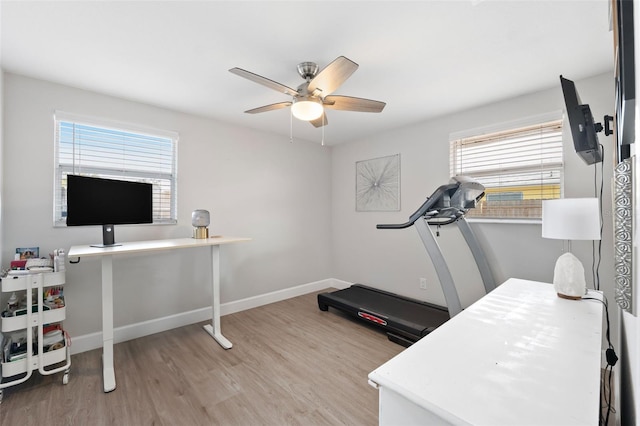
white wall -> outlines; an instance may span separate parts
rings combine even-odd
[[[404,295],[444,305],[444,298],[432,265],[415,229],[395,230],[376,230],[376,223],[400,223],[405,221],[439,185],[449,181],[449,134],[457,132],[521,119],[564,109],[559,79],[557,86],[547,90],[443,117],[360,141],[334,147],[332,152],[333,228],[333,253],[334,277],[348,281],[367,284]],[[554,262],[562,252],[562,241],[541,239],[541,224],[476,223],[471,224],[482,244],[498,282],[513,277],[552,282]],[[355,162],[398,153],[401,157],[401,211],[388,213],[370,212],[355,212]],[[467,306],[485,294],[472,257],[455,225],[442,228],[439,241],[459,290],[462,306]],[[610,184],[613,152],[613,139],[600,132],[600,142],[605,146],[604,198],[605,214],[602,264],[600,269],[601,285],[611,301],[613,270]],[[594,166],[588,166],[575,154],[567,124],[565,136],[565,197],[594,196],[593,183]],[[613,114],[613,75],[606,74],[575,82],[583,101],[590,104],[595,118],[600,122],[604,114]],[[573,250],[589,271],[591,263],[591,243],[574,241]],[[429,285],[427,291],[419,290],[419,277],[427,277]],[[591,282],[590,273],[586,279]]]
[[[174,226],[116,226],[116,241],[123,241],[191,237],[191,212],[197,208],[210,210],[212,218],[211,234],[251,237],[254,241],[221,247],[221,303],[234,301],[324,279],[331,277],[330,252],[330,149],[313,143],[298,141],[291,143],[285,138],[224,124],[208,119],[180,113],[16,75],[5,73],[4,96],[4,122],[2,264],[8,265],[16,247],[39,246],[42,255],[57,248],[101,242],[100,227],[53,228],[54,131],[53,112],[58,110],[178,132],[178,224]],[[118,327],[210,306],[210,260],[207,250],[187,249],[179,251],[114,258],[115,303],[114,326]],[[100,300],[100,260],[83,259],[79,265],[67,265],[67,319],[64,325],[73,337],[101,331]]]

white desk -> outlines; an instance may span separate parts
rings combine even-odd
[[[379,424],[384,425],[413,425],[442,424],[469,425],[598,425],[603,307],[599,301],[591,300],[574,301],[558,298],[550,284],[514,279],[510,279],[499,287],[400,354],[369,374],[370,384],[379,389]],[[589,297],[601,298],[601,292],[590,291]]]
[[[251,240],[249,238],[217,237],[204,239],[186,238],[150,241],[126,242],[118,246],[102,248],[87,246],[75,246],[71,247],[68,254],[68,258],[83,257],[101,257],[102,263],[102,317],[103,339],[103,383],[105,392],[110,392],[116,388],[113,351],[114,336],[113,321],[113,259],[114,255],[198,247],[207,246],[211,247],[212,264],[212,323],[203,327],[223,348],[228,349],[232,347],[232,343],[223,336],[220,329],[220,302],[219,298],[220,278],[219,245]]]

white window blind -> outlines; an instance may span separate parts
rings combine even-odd
[[[451,139],[450,144],[450,171],[452,176],[463,175],[473,177],[486,187],[485,196],[476,208],[470,210],[468,215],[472,217],[499,218],[541,218],[542,200],[560,198],[562,194],[563,178],[562,118],[538,124],[474,136]]]
[[[54,208],[54,225],[66,225],[66,189],[67,175],[72,174],[149,183],[153,184],[153,223],[176,223],[177,202],[176,185],[177,163],[176,159],[178,135],[172,132],[159,131],[145,131],[121,125],[106,125],[100,122],[57,113],[55,122],[56,166]]]

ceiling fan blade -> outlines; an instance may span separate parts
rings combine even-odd
[[[328,121],[325,113],[323,112],[322,116],[309,122],[316,128],[321,127],[328,124]]]
[[[285,108],[291,105],[293,103],[290,101],[285,101],[287,102],[283,102],[267,105],[249,110],[245,111],[245,113],[253,114],[265,112],[280,109]]]
[[[313,93],[316,89],[321,91],[321,96],[326,96],[332,93],[348,79],[357,69],[359,65],[344,56],[341,56],[337,58],[323,69],[311,80],[308,86],[309,93]]]
[[[378,113],[382,111],[387,104],[384,102],[354,97],[335,95],[324,97],[324,107],[331,109],[348,111],[369,112],[374,112]]]
[[[283,93],[288,94],[295,97],[298,93],[296,90],[267,78],[245,70],[240,68],[235,67],[229,70],[232,73],[277,91]]]

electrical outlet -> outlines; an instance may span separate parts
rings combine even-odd
[[[425,290],[427,289],[427,282],[426,278],[421,278],[420,277],[419,282],[420,289]]]

